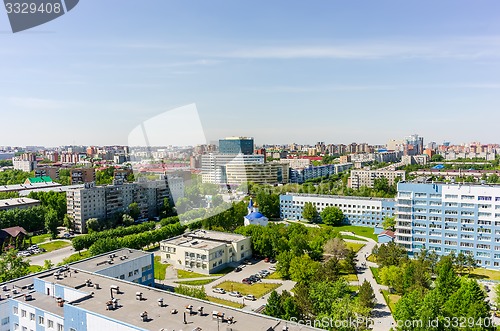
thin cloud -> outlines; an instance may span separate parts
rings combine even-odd
[[[500,38],[496,37],[481,37],[475,38],[467,37],[465,38],[449,38],[440,40],[424,41],[399,41],[383,40],[376,42],[370,41],[324,43],[313,45],[308,44],[272,46],[256,45],[252,47],[247,46],[223,51],[212,54],[214,57],[242,59],[344,59],[363,60],[391,58],[404,59],[454,59],[461,60],[485,58],[500,58],[500,43],[497,42]]]
[[[65,109],[70,107],[74,107],[75,105],[69,102],[59,100],[51,99],[40,98],[30,97],[8,97],[7,101],[11,106],[25,110],[56,110]]]

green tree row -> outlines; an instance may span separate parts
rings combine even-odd
[[[99,240],[108,238],[113,239],[123,237],[129,235],[136,234],[148,231],[153,230],[156,226],[155,222],[147,222],[138,225],[134,225],[127,227],[119,227],[117,228],[83,235],[73,238],[72,243],[75,251],[79,251],[83,249],[89,249],[93,244]]]
[[[101,254],[118,249],[122,248],[143,249],[143,247],[153,244],[159,243],[161,241],[184,233],[186,227],[178,223],[165,226],[158,229],[124,236],[122,237],[106,237],[98,240],[90,246],[89,251],[92,256]]]
[[[34,177],[34,172],[26,172],[19,170],[8,170],[0,172],[0,185],[6,185],[23,184],[27,178]]]

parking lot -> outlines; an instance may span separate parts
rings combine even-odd
[[[227,281],[242,283],[242,280],[258,273],[262,270],[268,270],[271,272],[275,272],[268,268],[276,265],[262,260],[259,261],[251,260],[252,264],[248,265],[241,265],[242,269],[240,272],[233,271],[215,281],[206,287],[206,291],[208,295],[220,298],[245,304],[247,306],[243,309],[255,310],[266,304],[269,293],[254,301],[246,300],[242,297],[239,298],[230,296],[228,292],[224,294],[216,293],[213,292],[213,288],[216,288],[220,284]],[[281,286],[275,290],[280,293],[284,290],[290,291],[295,286],[295,282],[289,280],[269,279],[262,279],[257,283],[268,283],[281,284]]]

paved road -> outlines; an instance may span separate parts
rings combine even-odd
[[[74,253],[75,253],[72,246],[68,246],[54,251],[28,257],[28,261],[29,259],[31,265],[36,265],[43,266],[45,260],[51,260],[53,264],[57,264],[63,261],[64,258],[68,257]]]
[[[343,234],[354,236],[367,240],[367,242],[359,242],[366,245],[357,253],[357,260],[358,258],[357,266],[361,271],[358,273],[359,285],[366,279],[371,285],[374,291],[376,300],[376,305],[372,313],[373,331],[386,331],[395,326],[395,321],[388,306],[386,305],[384,297],[380,291],[383,289],[387,289],[387,287],[382,285],[377,284],[369,267],[371,266],[378,267],[375,263],[370,262],[366,260],[365,256],[369,256],[371,253],[373,248],[377,243],[372,239],[355,235],[350,232],[340,232]],[[363,262],[366,263],[366,268],[361,267]]]

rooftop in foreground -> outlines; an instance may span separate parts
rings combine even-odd
[[[84,310],[106,317],[137,329],[154,330],[201,330],[205,331],[226,330],[252,330],[256,331],[273,330],[283,330],[286,325],[289,331],[308,330],[317,330],[311,327],[294,325],[281,320],[258,314],[224,306],[129,282],[96,274],[72,266],[62,273],[59,269],[55,269],[7,283],[8,290],[3,293],[2,298],[6,292],[13,294],[12,288],[25,288],[12,296],[15,300],[24,301],[24,294],[28,293],[32,295],[32,300],[25,303],[63,317],[65,310],[58,305],[55,298],[41,293],[34,292],[31,285],[35,277],[45,281],[78,290],[81,294],[76,300],[64,303],[64,305],[72,305]],[[112,298],[117,299],[117,308],[108,309],[108,303]],[[145,322],[140,316],[142,312],[147,312],[147,318]],[[142,295],[142,299],[136,298],[139,291]],[[118,293],[110,289],[119,287]],[[218,320],[217,315],[225,317]],[[233,323],[228,322],[232,319]]]

